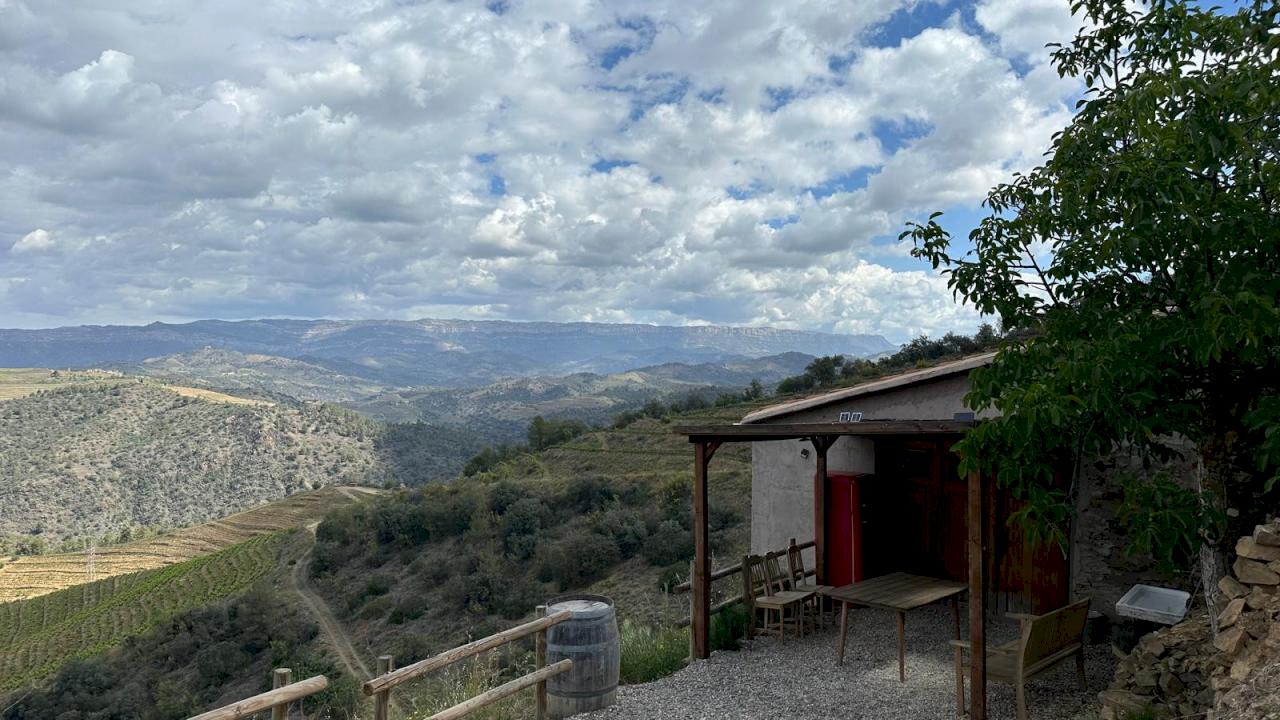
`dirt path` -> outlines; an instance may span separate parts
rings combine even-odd
[[[346,672],[351,676],[361,681],[373,677],[371,670],[356,651],[350,637],[324,600],[311,588],[307,574],[312,551],[309,547],[295,564],[289,576],[291,589],[300,597],[310,613],[320,626],[324,638],[341,662]],[[313,538],[317,524],[313,523],[307,527]]]

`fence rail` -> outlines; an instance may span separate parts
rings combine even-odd
[[[535,671],[433,715],[430,720],[444,720],[448,718],[459,718],[531,686],[537,686],[536,719],[544,720],[546,711],[546,680],[572,668],[572,660],[563,660],[550,666],[546,665],[546,629],[572,618],[571,610],[563,610],[456,648],[399,669],[393,669],[391,656],[379,657],[379,676],[364,683],[362,687],[364,694],[375,698],[375,720],[388,720],[391,693],[394,688],[408,681],[495,648],[535,634]],[[545,614],[545,606],[538,606],[539,615]]]
[[[291,670],[287,668],[280,668],[273,671],[274,689],[192,717],[188,720],[241,720],[268,709],[272,710],[272,720],[284,720],[288,714],[288,708],[291,703],[319,692],[328,687],[328,678],[322,675],[316,676],[291,684]]]
[[[742,563],[739,562],[732,565],[712,571],[709,579],[713,582],[742,572]],[[672,588],[672,594],[678,594],[691,591],[692,585],[692,577],[691,579],[677,585]],[[801,550],[805,550],[816,546],[816,542],[812,540],[796,545],[796,549]],[[813,575],[811,571],[808,575]]]

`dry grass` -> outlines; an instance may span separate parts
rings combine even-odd
[[[121,545],[98,548],[94,556],[94,576],[89,577],[87,552],[64,553],[21,557],[0,566],[0,603],[35,597],[92,581],[171,565],[222,550],[255,537],[316,522],[332,509],[376,495],[379,491],[369,488],[327,487],[318,490],[296,494],[287,498],[203,524],[176,530],[151,538]]]
[[[239,397],[211,390],[175,385],[163,385],[164,388],[184,397],[190,397],[215,402],[237,405],[247,405],[272,406],[276,404],[269,401]]]
[[[37,368],[0,368],[0,401],[16,399],[31,395],[41,390],[52,389],[69,384],[91,382],[98,382],[123,379],[120,374],[106,371],[89,370],[85,371],[58,371],[57,376],[51,369]]]

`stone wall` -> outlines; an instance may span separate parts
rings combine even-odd
[[[1218,586],[1229,601],[1217,618],[1218,634],[1213,636],[1209,615],[1201,611],[1178,625],[1144,636],[1134,651],[1120,661],[1112,687],[1101,694],[1103,720],[1122,720],[1128,715],[1150,710],[1158,717],[1258,720],[1280,718],[1280,519],[1256,527],[1252,536],[1239,538],[1231,575],[1224,577]]]

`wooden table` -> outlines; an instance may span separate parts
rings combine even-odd
[[[959,596],[969,590],[965,583],[949,580],[902,573],[894,573],[823,591],[824,595],[842,604],[840,638],[837,664],[842,666],[846,639],[848,610],[851,605],[855,605],[893,610],[897,612],[897,622],[900,680],[905,682],[905,615],[907,611],[946,599],[950,599],[953,611],[956,639],[960,639]]]

